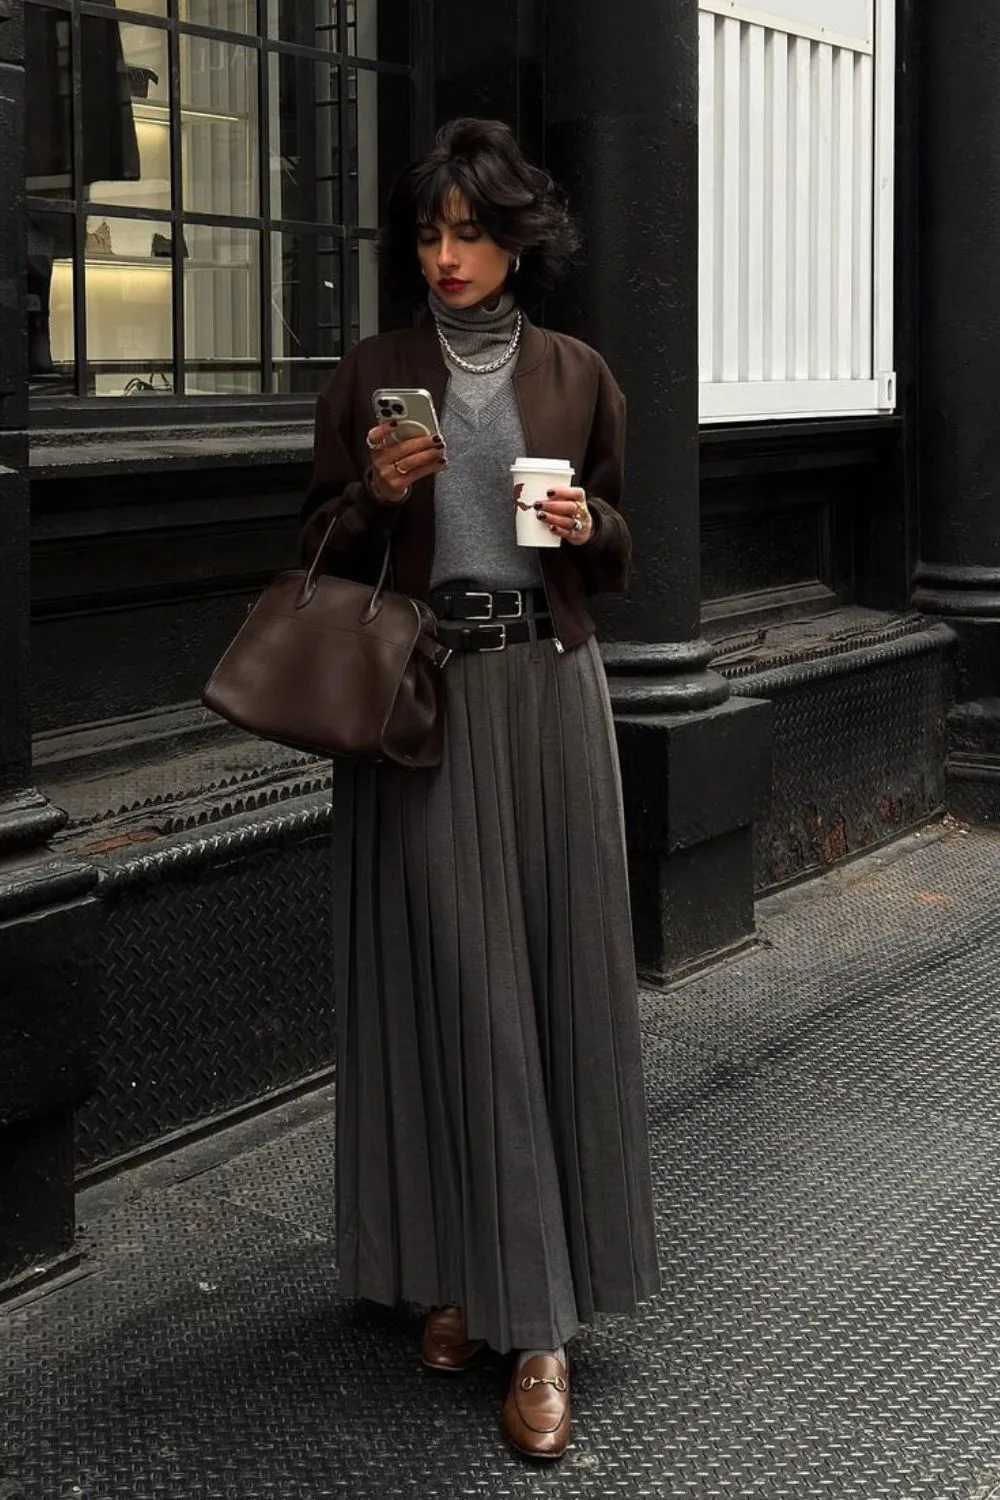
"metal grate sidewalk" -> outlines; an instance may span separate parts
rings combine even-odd
[[[576,1440],[563,1465],[538,1472],[506,1453],[496,1422],[507,1367],[495,1357],[460,1381],[427,1376],[414,1360],[418,1317],[337,1300],[331,1241],[332,1126],[329,1097],[304,1102],[86,1193],[83,1206],[95,1273],[35,1303],[0,1315],[0,1500],[397,1500],[491,1496],[764,1497],[768,1500],[994,1500],[1000,1490],[1000,833],[930,832],[761,906],[762,947],[671,992],[644,998],[651,1122],[666,1292],[634,1325],[611,1321],[574,1344]]]

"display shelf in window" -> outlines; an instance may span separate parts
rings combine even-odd
[[[209,123],[248,124],[248,117],[221,110],[213,110],[191,107],[182,107],[178,113],[182,121],[187,120]],[[135,120],[169,127],[170,117],[170,105],[153,102],[132,101]]]
[[[87,268],[97,267],[104,268],[120,268],[124,270],[162,270],[165,266],[169,269],[171,263],[169,255],[155,259],[132,258],[121,256],[104,256],[88,255],[85,261]],[[250,261],[220,261],[207,259],[201,260],[185,258],[184,262],[185,270],[194,270],[218,272],[249,271],[254,269]]]

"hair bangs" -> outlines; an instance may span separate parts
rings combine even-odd
[[[426,296],[426,285],[420,273],[416,249],[417,232],[421,227],[467,221],[481,227],[499,245],[519,259],[509,279],[517,295],[536,300],[557,285],[572,263],[579,240],[562,195],[547,174],[526,160],[507,124],[497,121],[460,118],[441,128],[432,149],[403,172],[392,187],[379,240],[379,251],[389,295],[417,303]],[[461,220],[456,213],[456,198],[462,201]]]
[[[456,213],[456,200],[462,200],[466,210],[462,218],[486,226],[489,212],[467,163],[460,160],[428,163],[425,171],[416,175],[412,192],[412,208],[416,224],[426,226],[441,222],[451,225],[461,222]]]

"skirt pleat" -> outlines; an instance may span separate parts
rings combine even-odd
[[[335,970],[338,1046],[337,1230],[342,1290],[391,1305],[399,1301],[463,1306],[471,1335],[498,1349],[558,1346],[598,1313],[629,1313],[659,1288],[653,1219],[619,772],[607,685],[594,641],[560,656],[550,642],[452,658],[446,670],[446,735],[442,765],[430,773],[362,763],[338,769],[335,799]]]

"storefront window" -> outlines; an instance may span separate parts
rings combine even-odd
[[[209,397],[317,390],[351,342],[377,329],[378,288],[373,249],[382,186],[410,152],[410,0],[110,0],[27,0],[27,207],[29,374],[35,396],[178,394]]]

